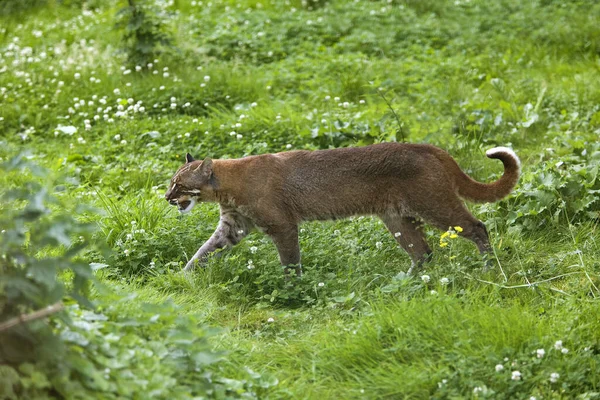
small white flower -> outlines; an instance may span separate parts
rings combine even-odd
[[[430,276],[428,275],[422,275],[421,278],[424,283],[426,283],[430,282]]]
[[[211,78],[210,76],[206,75],[205,77],[204,75],[204,80],[205,82],[209,82]]]
[[[395,235],[393,236],[397,238],[401,236],[401,232],[396,232],[393,234]]]
[[[163,75],[164,79],[165,78],[169,77],[170,74],[168,72],[164,72]]]
[[[334,235],[338,236],[336,235],[340,235],[340,230],[336,230],[338,229],[334,230],[333,234],[334,232]]]
[[[431,290],[430,293],[432,295],[436,295],[439,293],[437,291],[433,290]]]
[[[559,340],[555,342],[554,347],[557,350],[561,350],[563,348],[563,344],[562,340]]]
[[[361,99],[360,101],[359,99],[359,104],[365,104],[365,100]]]
[[[79,73],[75,73],[74,75],[74,79],[79,79],[81,78],[81,74]]]
[[[125,249],[124,252],[125,256],[129,256],[130,252],[130,251],[129,249]]]
[[[562,354],[567,354],[569,351],[569,349],[567,348],[562,348],[561,351]]]
[[[483,392],[485,390],[482,387],[478,386],[473,389],[473,394],[477,395],[478,394]]]
[[[121,140],[120,144],[122,145],[126,145],[127,143],[127,141],[125,140]]]
[[[114,140],[119,141],[121,139],[121,135],[120,134],[117,134],[114,136]]]
[[[271,318],[268,318],[267,322],[272,323],[275,321],[274,318],[270,317]]]
[[[558,373],[555,372],[550,374],[550,382],[555,383],[557,382],[560,377],[559,373]]]
[[[251,246],[250,248],[250,252],[253,254],[255,254],[257,251],[259,249],[255,246]]]
[[[251,107],[253,107],[253,108],[257,106],[257,102],[253,102],[252,104],[251,102]]]
[[[254,269],[255,266],[254,265],[252,260],[248,260],[247,269],[252,270],[250,269]]]
[[[538,349],[537,351],[536,349],[536,354],[537,358],[543,358],[545,354],[545,350],[543,349]]]
[[[324,282],[319,282],[318,285],[318,287],[324,287],[325,286]]]
[[[383,244],[381,243],[383,242],[379,242],[379,241],[375,243],[375,245],[377,249],[381,249]]]
[[[440,284],[444,286],[449,284],[449,279],[445,277],[444,277],[440,279]]]
[[[120,89],[116,88],[113,90],[113,92],[115,95],[119,95],[120,93]]]
[[[325,100],[328,101],[332,98],[328,95],[326,97],[325,95]]]
[[[497,364],[495,367],[495,371],[498,372],[500,372],[504,370],[504,366],[501,364]]]
[[[521,375],[520,371],[512,371],[511,378],[513,380],[517,381],[521,380],[522,374]]]
[[[340,100],[340,98],[338,97],[334,97],[334,101],[337,102],[341,101]]]

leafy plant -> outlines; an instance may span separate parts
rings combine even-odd
[[[118,21],[117,26],[125,31],[123,38],[125,45],[125,49],[127,56],[127,62],[131,67],[145,65],[154,61],[165,49],[171,46],[172,40],[166,29],[164,22],[166,18],[166,11],[157,6],[153,0],[128,0],[128,5],[122,8],[117,14]]]

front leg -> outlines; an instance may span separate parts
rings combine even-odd
[[[298,240],[298,225],[284,225],[280,226],[270,227],[266,232],[272,239],[278,251],[281,263],[284,269],[286,275],[288,277],[293,267],[297,276],[301,276],[302,271],[301,269],[299,243]]]
[[[238,243],[253,230],[253,225],[250,220],[232,209],[222,207],[220,221],[215,231],[211,236],[198,250],[193,257],[189,260],[184,269],[186,272],[191,271],[198,265],[204,264],[209,255],[219,249],[227,247],[232,247]]]

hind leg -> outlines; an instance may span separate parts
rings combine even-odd
[[[387,214],[380,217],[388,229],[402,247],[409,255],[412,261],[412,265],[408,272],[410,274],[414,273],[429,259],[432,252],[425,239],[422,229],[422,223],[414,218],[405,216]]]
[[[447,196],[445,200],[444,208],[433,211],[426,211],[420,214],[425,220],[440,229],[443,230],[458,226],[463,229],[458,234],[474,242],[477,246],[481,254],[485,255],[491,252],[491,247],[489,241],[489,237],[485,225],[471,214],[460,199]]]

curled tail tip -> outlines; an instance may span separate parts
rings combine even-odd
[[[506,147],[496,147],[486,151],[486,156],[490,158],[501,159],[502,155],[506,155],[513,159],[518,164],[516,165],[520,168],[521,167],[521,163],[519,158],[515,152],[510,148]]]

